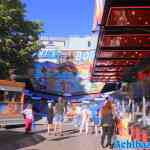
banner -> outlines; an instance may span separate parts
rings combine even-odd
[[[92,83],[90,80],[91,73],[90,71],[93,64],[93,63],[95,52],[94,50],[88,51],[65,51],[49,50],[47,51],[39,51],[38,55],[38,59],[35,63],[35,70],[34,77],[32,80],[34,87],[34,89],[39,91],[57,94],[62,94],[67,93],[70,95],[86,94],[92,93],[96,93],[100,92],[104,85],[103,83]],[[43,61],[42,62],[39,60],[43,59]]]
[[[101,24],[104,11],[105,1],[106,0],[95,0],[95,13],[93,22],[93,26],[92,31],[96,31],[97,30],[97,26]]]

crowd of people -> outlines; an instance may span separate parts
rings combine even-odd
[[[114,133],[117,133],[117,125],[118,117],[117,104],[115,104],[111,99],[110,101],[108,97],[105,99],[105,103],[103,107],[98,107],[100,106],[95,103],[94,103],[89,106],[88,104],[84,104],[81,106],[77,106],[76,109],[76,113],[73,118],[74,122],[74,126],[78,128],[80,136],[85,130],[85,134],[88,135],[89,133],[89,128],[92,124],[93,134],[94,132],[97,136],[100,131],[101,137],[101,145],[103,148],[108,147],[112,148],[112,140]],[[67,116],[67,102],[64,98],[60,97],[59,97],[57,101],[49,102],[48,103],[48,112],[47,117],[48,127],[47,129],[48,135],[52,135],[52,134],[56,136],[58,135],[63,136],[63,133],[64,117]],[[25,117],[25,128],[26,133],[30,133],[31,132],[32,124],[34,118],[33,116],[33,112],[31,104],[30,104],[24,109],[23,113]],[[104,143],[106,136],[107,138],[107,144],[104,145],[105,141]]]

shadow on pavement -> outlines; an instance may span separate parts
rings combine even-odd
[[[41,149],[36,149],[30,148],[32,149],[25,149],[28,150],[39,150]]]
[[[78,133],[80,131],[76,129],[69,129],[71,130],[66,130],[62,132],[67,135],[74,134]],[[43,133],[47,133],[47,129],[43,129],[43,130],[36,131],[36,134]],[[52,131],[53,131],[53,130],[52,129]]]
[[[47,131],[47,129],[43,129],[43,130],[36,131],[36,134],[42,133],[46,133]]]
[[[43,136],[35,134],[26,134],[22,132],[10,131],[0,131],[0,147],[4,150],[14,150],[29,147],[27,146],[32,146],[41,142],[45,140],[45,138]]]
[[[62,136],[64,137],[53,138],[55,139],[51,139],[48,141],[59,141],[72,138],[77,136]]]
[[[72,129],[70,130],[65,130],[64,133],[68,135],[69,134],[74,134],[79,132],[80,131],[76,129]]]

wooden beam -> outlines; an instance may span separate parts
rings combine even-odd
[[[94,70],[95,73],[123,73],[124,71],[125,70],[120,71],[116,70],[117,71],[106,70],[108,71],[96,71]]]
[[[116,68],[120,67],[124,68],[125,67],[126,68],[134,66],[132,65],[95,65],[95,67],[102,68],[100,67],[106,68],[110,67],[111,68]]]
[[[128,46],[124,47],[122,46],[118,46],[114,47],[110,46],[104,47],[106,46],[99,47],[98,51],[111,51],[109,52],[116,51],[121,51],[119,52],[127,51],[131,51],[135,52],[133,51],[138,52],[136,51],[145,52],[150,52],[150,47],[144,47],[141,45],[142,46],[138,46],[134,45],[136,46]]]
[[[135,58],[129,57],[123,57],[119,56],[121,57],[110,57],[112,58],[104,57],[97,57],[96,60],[101,61],[101,60],[104,61],[102,60],[115,61],[113,60],[125,61],[130,60],[128,61],[132,60],[130,61],[135,60],[139,61],[144,59],[145,58],[141,58],[133,57]]]

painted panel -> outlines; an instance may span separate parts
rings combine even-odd
[[[50,93],[59,94],[69,93],[72,95],[90,93],[95,93],[100,91],[103,86],[103,83],[93,83],[90,81],[91,67],[92,67],[94,58],[95,52],[94,50],[86,51],[70,51],[47,50],[43,51],[39,51],[38,56],[38,60],[35,64],[35,70],[34,77],[32,80],[34,87],[36,90]]]

